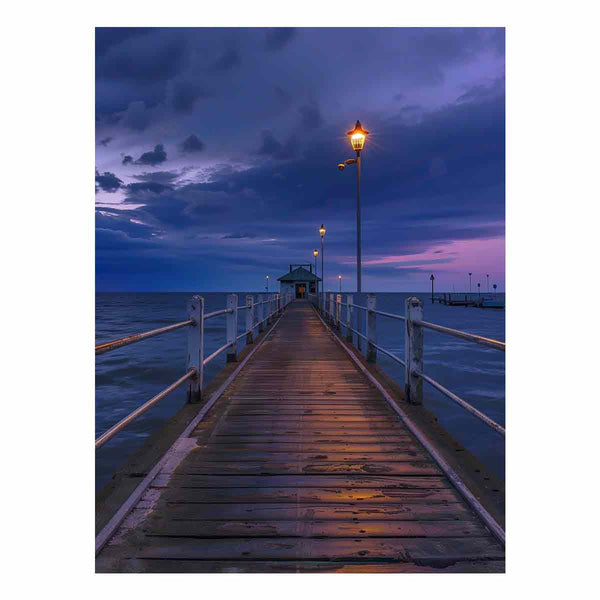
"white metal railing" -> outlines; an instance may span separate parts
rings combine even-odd
[[[376,294],[367,294],[367,307],[354,304],[352,295],[346,294],[346,303],[342,303],[342,295],[329,293],[329,301],[325,300],[325,307],[320,306],[318,299],[310,299],[334,329],[341,335],[344,328],[346,342],[353,343],[353,333],[357,336],[357,347],[360,351],[360,340],[366,341],[366,359],[370,362],[376,362],[377,351],[381,352],[404,367],[405,377],[405,394],[408,401],[414,404],[423,404],[423,382],[426,382],[473,415],[499,434],[505,437],[505,429],[483,413],[424,373],[424,339],[423,330],[427,329],[504,352],[506,344],[500,341],[424,321],[423,316],[423,303],[418,297],[411,297],[405,300],[405,316],[376,310]],[[377,344],[376,327],[376,315],[388,318],[404,321],[405,344],[404,360],[393,353]],[[359,322],[358,313],[354,309],[362,310],[366,316],[364,335],[359,329],[359,325],[354,328],[354,324]],[[346,307],[346,319],[342,320],[342,307]]]
[[[293,294],[289,292],[284,294],[275,293],[267,294],[265,299],[255,302],[254,295],[246,295],[246,305],[238,306],[238,297],[235,293],[227,295],[227,308],[208,313],[204,313],[204,298],[198,295],[193,296],[187,303],[188,319],[165,327],[103,343],[95,346],[96,356],[164,333],[188,327],[188,348],[186,373],[176,381],[118,422],[101,435],[95,441],[96,449],[100,448],[137,418],[173,391],[188,382],[188,402],[200,402],[202,394],[204,367],[227,349],[227,362],[236,362],[238,353],[237,342],[245,336],[247,344],[253,344],[256,328],[259,335],[283,310],[293,299]],[[223,315],[226,315],[226,343],[204,359],[204,321]],[[246,309],[245,331],[237,336],[238,322],[238,313]]]

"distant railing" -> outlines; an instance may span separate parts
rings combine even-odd
[[[293,299],[292,292],[284,294],[267,294],[264,300],[254,302],[254,295],[246,295],[246,305],[238,306],[238,295],[232,294],[227,295],[227,308],[208,313],[204,313],[204,298],[195,294],[187,303],[188,320],[146,332],[95,345],[95,355],[101,354],[175,330],[188,327],[188,348],[186,373],[176,381],[118,422],[95,440],[96,449],[100,448],[137,418],[173,391],[188,381],[188,402],[200,402],[202,394],[204,367],[227,349],[227,362],[236,362],[238,353],[237,343],[239,339],[246,338],[246,344],[252,344],[254,340],[254,333],[257,328],[259,333],[263,332],[265,325],[269,325]],[[226,343],[204,359],[204,322],[209,319],[226,315]],[[237,336],[238,322],[238,312],[246,309],[245,331]]]
[[[423,380],[498,433],[505,437],[505,429],[486,415],[424,373],[424,339],[423,330],[427,329],[504,352],[506,346],[504,342],[487,338],[474,334],[423,321],[423,303],[418,297],[411,297],[405,300],[405,316],[376,310],[376,294],[367,294],[367,307],[354,304],[352,295],[346,295],[346,303],[342,302],[342,294],[337,294],[334,302],[334,294],[329,292],[329,300],[323,308],[322,301],[315,295],[310,295],[309,299],[321,313],[341,335],[344,327],[346,342],[353,343],[353,332],[357,337],[357,346],[360,351],[360,339],[366,341],[366,359],[370,362],[376,362],[377,350],[403,366],[405,370],[405,394],[408,401],[414,404],[423,404]],[[404,360],[393,353],[377,344],[376,329],[376,315],[387,318],[404,321],[405,328]],[[356,321],[354,308],[365,312],[366,318],[365,334],[352,326]],[[346,307],[346,320],[342,321],[342,307]]]

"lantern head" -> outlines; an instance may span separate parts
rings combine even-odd
[[[357,120],[355,127],[356,128],[346,133],[350,136],[350,140],[353,148],[356,152],[360,152],[363,149],[366,137],[370,133],[363,129],[361,124],[359,120]]]
[[[326,230],[323,224],[322,224],[318,231],[320,232],[321,237],[324,237]]]

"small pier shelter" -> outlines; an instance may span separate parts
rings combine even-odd
[[[278,278],[280,285],[280,292],[282,295],[291,291],[296,299],[306,298],[308,293],[313,294],[318,293],[318,282],[322,280],[312,272],[312,265],[308,263],[306,264],[290,264],[290,271],[284,275]]]

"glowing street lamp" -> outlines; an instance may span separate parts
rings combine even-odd
[[[322,310],[324,310],[325,304],[325,291],[324,268],[324,236],[326,232],[326,229],[323,224],[322,224],[318,231],[319,231],[321,238],[321,250],[322,268],[321,272],[322,286],[321,285],[322,291],[321,298],[322,302],[321,304]]]
[[[342,290],[342,276],[340,275],[338,275],[339,283],[339,291],[341,294]]]
[[[356,153],[356,159],[348,159],[343,163],[338,164],[338,170],[343,171],[347,165],[353,164],[357,164],[357,292],[361,293],[361,224],[360,201],[360,182],[361,164],[360,153],[364,146],[369,131],[364,130],[359,120],[357,120],[354,129],[347,132],[353,149]]]
[[[269,288],[269,275],[267,275],[266,278],[266,288],[268,294]]]

